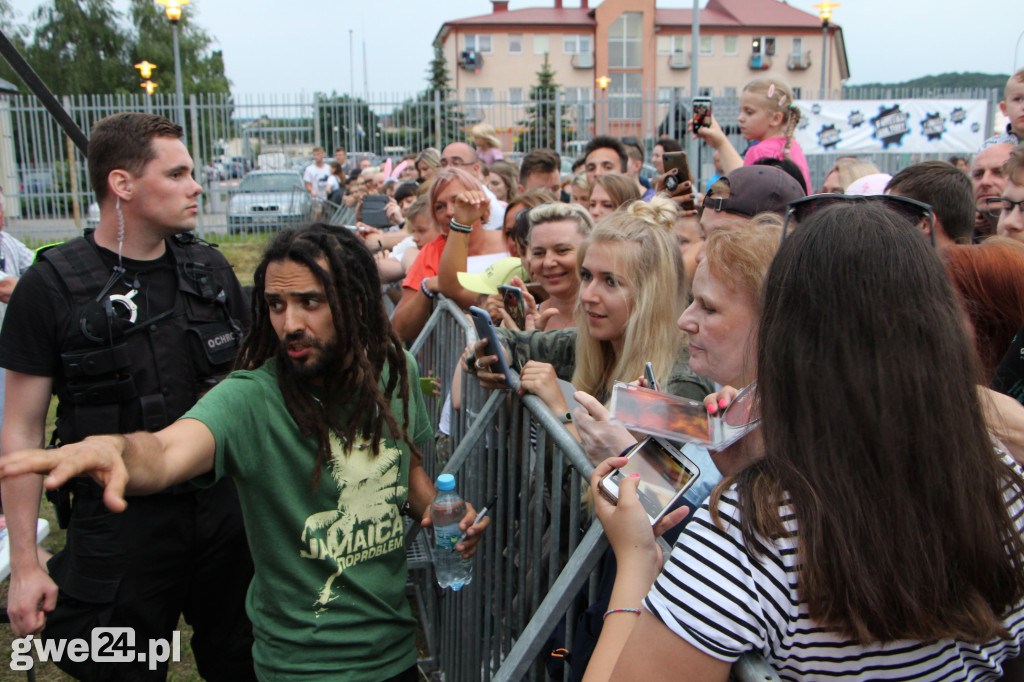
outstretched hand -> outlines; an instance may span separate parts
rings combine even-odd
[[[52,490],[60,487],[72,478],[89,474],[104,488],[103,501],[111,511],[120,512],[126,508],[125,491],[129,476],[123,460],[126,442],[122,436],[91,436],[78,443],[70,444],[57,449],[39,449],[27,450],[6,455],[0,461],[0,479],[31,473],[44,474],[44,487]]]

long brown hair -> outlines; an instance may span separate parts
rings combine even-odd
[[[771,267],[764,288],[764,308],[759,335],[758,388],[763,419],[764,458],[737,475],[742,531],[748,547],[756,555],[759,542],[786,534],[779,505],[789,502],[798,528],[798,592],[812,620],[859,642],[953,638],[978,643],[1007,635],[999,616],[1024,597],[1024,545],[1004,502],[1004,487],[1024,488],[1024,480],[995,457],[978,401],[973,358],[950,284],[934,251],[907,222],[876,205],[837,205],[821,211],[787,237]]]
[[[414,454],[419,452],[393,414],[389,404],[396,392],[401,401],[403,415],[409,415],[409,380],[402,343],[394,332],[382,304],[380,279],[372,256],[362,241],[349,230],[318,223],[309,226],[284,230],[271,241],[255,273],[252,297],[252,326],[236,359],[236,369],[255,369],[276,356],[278,383],[290,414],[304,436],[317,438],[317,457],[312,482],[316,489],[324,464],[331,459],[330,436],[332,432],[348,443],[353,443],[358,435],[369,440],[374,455],[379,454],[379,445],[386,425],[389,438],[405,440]],[[269,264],[288,260],[305,265],[321,283],[330,306],[340,359],[325,370],[322,400],[318,402],[306,382],[300,381],[288,367],[281,351],[281,342],[272,325],[265,296],[266,271]],[[356,400],[347,423],[339,423],[338,407],[355,396]],[[391,368],[383,391],[379,385],[385,364]],[[323,260],[330,266],[326,270],[319,264]]]

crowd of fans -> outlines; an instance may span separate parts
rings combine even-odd
[[[890,176],[862,158],[841,157],[816,187],[794,132],[800,117],[791,88],[777,79],[755,79],[740,94],[739,130],[751,146],[741,154],[714,118],[691,133],[713,147],[720,172],[700,191],[667,160],[682,149],[678,140],[658,138],[651,149],[652,178],[643,177],[646,145],[632,137],[594,136],[564,178],[560,156],[551,149],[532,149],[516,163],[506,158],[495,130],[484,123],[442,149],[425,149],[393,165],[350,167],[343,148],[327,163],[319,147],[306,174],[307,187],[321,202],[356,210],[352,231],[311,228],[327,246],[290,259],[268,255],[257,274],[253,311],[267,316],[262,285],[288,289],[284,263],[317,286],[321,278],[362,293],[349,303],[343,287],[324,295],[353,328],[368,324],[394,358],[422,332],[441,294],[460,308],[483,307],[499,327],[500,348],[481,341],[462,350],[454,388],[467,373],[485,389],[536,394],[581,444],[596,467],[591,480],[593,511],[610,540],[604,582],[571,643],[572,679],[727,680],[732,663],[748,651],[762,655],[785,679],[1022,679],[1024,660],[1024,307],[1024,73],[1023,69],[1009,79],[1002,105],[1010,124],[969,159],[915,163]],[[646,366],[662,392],[703,402],[710,415],[726,409],[742,389],[753,391],[759,428],[726,449],[680,446],[702,473],[683,501],[652,526],[631,478],[623,478],[617,503],[601,495],[600,480],[626,461],[621,455],[644,437],[610,422],[610,401],[617,382],[648,384]],[[341,378],[370,381],[354,392],[367,416],[380,413],[385,398],[369,390],[371,373],[331,364]],[[317,424],[318,397],[300,410],[324,455],[334,423]],[[390,328],[375,302],[374,266],[394,306]],[[288,349],[299,359],[339,350],[298,338]],[[336,254],[365,252],[353,233],[375,254],[363,272]],[[517,321],[498,287],[517,287],[524,307]],[[388,202],[367,222],[370,195],[385,195]],[[665,563],[655,540],[662,533],[675,547]],[[276,347],[275,331],[264,322],[264,335],[260,352]],[[463,408],[457,391],[447,398],[446,415]],[[267,310],[286,307],[275,293]],[[506,363],[519,380],[497,370]]]
[[[459,366],[491,390],[508,389],[508,378],[492,369],[501,353],[520,378],[514,390],[537,394],[581,442],[596,465],[593,501],[620,564],[613,590],[598,601],[609,627],[594,626],[595,657],[574,656],[574,678],[726,679],[730,663],[747,650],[762,654],[789,679],[874,679],[892,665],[903,675],[929,677],[938,669],[963,679],[997,678],[1019,656],[1024,638],[1024,558],[1021,536],[1024,436],[1024,368],[1019,331],[1024,322],[1024,70],[1009,78],[1003,108],[1011,123],[972,157],[912,164],[890,177],[866,159],[842,156],[816,187],[794,133],[800,115],[791,90],[778,79],[754,80],[740,94],[739,130],[751,146],[741,155],[714,119],[694,133],[715,150],[717,174],[700,193],[690,182],[674,183],[664,155],[682,150],[678,140],[657,138],[650,156],[654,178],[641,176],[646,148],[634,138],[593,137],[566,176],[554,151],[534,148],[517,164],[504,157],[493,127],[475,126],[471,140],[409,157],[417,176],[397,186],[396,195],[421,197],[394,214],[398,243],[378,228],[364,232],[368,245],[379,241],[378,265],[385,281],[402,282],[392,324],[406,343],[419,335],[440,292],[463,308],[484,306],[498,325],[502,348],[468,347]],[[712,414],[755,380],[763,423],[757,435],[719,453],[688,446],[683,451],[701,466],[702,477],[686,508],[671,512],[654,531],[687,521],[665,569],[628,483],[617,506],[597,494],[597,484],[638,436],[609,423],[608,405],[615,382],[639,382],[649,361],[662,391],[705,401]],[[496,288],[516,285],[526,301],[524,321],[514,322]]]

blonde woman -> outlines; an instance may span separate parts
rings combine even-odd
[[[521,390],[537,394],[555,414],[566,415],[568,406],[556,379],[570,380],[574,387],[607,403],[615,381],[632,381],[643,374],[644,362],[651,362],[660,385],[667,392],[700,400],[711,390],[711,383],[691,372],[683,335],[675,324],[685,305],[686,291],[680,254],[670,230],[660,223],[623,211],[606,217],[581,244],[577,258],[581,279],[576,315],[577,326],[573,329],[519,332],[499,330],[511,368],[520,370]],[[482,341],[471,348],[475,357],[467,358],[470,371],[477,373],[484,388],[506,388],[503,376],[489,372],[497,357]]]

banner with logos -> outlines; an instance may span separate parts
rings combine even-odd
[[[842,152],[857,153],[889,152],[894,153],[945,153],[974,154],[984,142],[985,124],[988,114],[988,102],[984,100],[945,100],[908,99],[904,100],[801,100],[796,102],[802,114],[795,136],[805,155]]]

